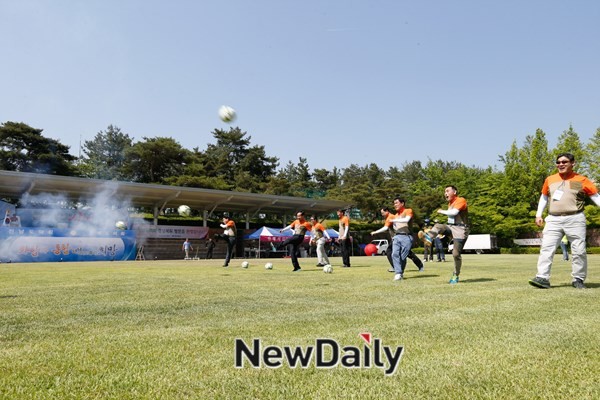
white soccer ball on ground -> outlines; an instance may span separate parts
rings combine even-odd
[[[333,272],[333,268],[330,264],[326,264],[323,268],[323,272],[326,273],[331,273]]]
[[[189,206],[185,205],[180,205],[177,210],[178,210],[178,214],[181,216],[186,217],[190,216],[191,212],[191,208]]]
[[[265,265],[265,269],[270,270],[274,269],[273,268],[273,264],[269,262],[268,261]]]
[[[115,227],[118,229],[123,230],[127,229],[127,224],[123,221],[118,221],[115,223]]]
[[[218,113],[221,120],[227,123],[231,122],[235,119],[236,115],[236,111],[231,107],[224,105],[219,108]]]
[[[249,267],[249,263],[248,261],[244,261],[241,263],[241,267],[243,268],[247,268]]]

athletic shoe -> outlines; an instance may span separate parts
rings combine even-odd
[[[459,276],[455,274],[454,273],[449,281],[450,284],[457,284],[459,281]]]
[[[530,280],[529,279],[529,284],[535,287],[545,289],[549,289],[550,287],[550,283],[548,279],[542,278],[536,276],[536,277]]]
[[[394,275],[393,281],[399,281],[403,279],[403,278],[402,274],[395,274],[395,277]]]
[[[572,286],[577,289],[585,289],[586,287],[584,284],[583,280],[576,278],[575,278],[572,283]]]
[[[396,271],[392,268],[388,269],[388,272],[394,272]]]
[[[325,265],[323,264],[320,263],[316,264],[316,267],[322,267]]]
[[[350,268],[350,265],[343,265],[343,268]]]
[[[299,266],[298,268],[294,268],[292,272],[297,272],[301,271],[301,269]]]
[[[419,268],[418,267],[418,272],[424,272],[424,266]]]
[[[225,264],[221,267],[229,267],[227,266],[229,265]]]

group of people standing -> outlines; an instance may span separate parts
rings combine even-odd
[[[378,233],[389,232],[392,237],[392,251],[387,253],[396,281],[403,279],[405,267],[408,257],[414,262],[419,271],[424,271],[424,263],[411,251],[413,240],[411,226],[413,215],[412,209],[404,207],[406,202],[403,198],[398,197],[394,199],[395,215],[386,207],[381,209],[381,214],[385,221],[384,227],[371,233],[373,235]],[[278,249],[290,246],[290,252],[293,272],[302,271],[299,262],[299,247],[304,241],[306,233],[311,232],[311,241],[316,247],[318,268],[330,264],[325,245],[331,238],[325,227],[319,222],[317,217],[313,215],[307,220],[303,211],[297,211],[295,220],[279,232],[291,230],[294,234],[278,245]],[[450,283],[457,283],[461,265],[461,251],[468,234],[468,211],[465,199],[457,196],[457,189],[453,186],[447,186],[445,193],[449,203],[449,210],[438,210],[439,213],[448,215],[448,224],[435,224],[428,233],[434,237],[445,234],[451,234],[455,243],[453,255],[455,260],[455,270]],[[345,210],[337,209],[339,236],[337,240],[341,250],[343,268],[351,268],[350,256],[352,251],[352,245],[350,235],[350,222]],[[227,251],[223,267],[228,267],[235,248],[237,232],[235,222],[228,216],[224,216],[221,225],[225,232],[219,236],[227,241]],[[182,248],[189,260],[189,252],[194,249],[187,238]],[[214,241],[211,237],[207,243],[208,249],[206,258],[212,258],[212,251],[214,247]],[[431,241],[428,234],[426,239]]]
[[[395,274],[393,280],[398,281],[403,279],[408,257],[412,259],[420,271],[424,271],[424,266],[417,256],[411,251],[414,239],[411,228],[412,220],[414,216],[413,210],[406,207],[406,200],[401,197],[396,197],[393,202],[396,214],[391,214],[387,208],[382,208],[381,212],[385,219],[384,227],[372,232],[371,235],[389,232],[392,237],[391,263]],[[468,207],[465,199],[457,195],[458,191],[455,186],[446,186],[445,191],[445,196],[448,202],[448,210],[440,209],[436,212],[449,216],[447,224],[441,224],[437,223],[424,234],[425,241],[431,248],[432,240],[440,235],[451,235],[454,242],[453,256],[454,260],[454,271],[449,283],[454,284],[458,283],[462,262],[462,249],[468,236]]]
[[[429,219],[426,219],[423,227],[421,231],[419,231],[418,237],[423,241],[424,249],[424,256],[423,261],[425,262],[434,260],[434,256],[437,256],[437,262],[445,262],[445,248],[446,236],[441,233],[433,238],[432,242],[425,240],[425,236],[430,230],[433,225],[432,223],[431,225]],[[438,222],[436,220],[434,223]]]
[[[293,268],[293,272],[302,271],[298,260],[299,250],[299,246],[303,243],[306,233],[310,231],[312,235],[311,242],[316,245],[317,257],[318,261],[317,266],[322,267],[330,263],[325,248],[326,241],[331,239],[326,229],[318,220],[316,216],[310,216],[310,222],[305,219],[305,215],[303,211],[298,211],[296,215],[296,220],[281,230],[280,233],[291,229],[294,233],[291,237],[282,242],[278,247],[282,248],[287,246],[291,246],[291,259]],[[344,210],[340,209],[336,211],[339,219],[339,233],[338,242],[341,248],[343,267],[348,269],[350,266],[351,242],[349,234],[349,219]]]
[[[573,154],[566,152],[557,155],[556,160],[557,173],[546,178],[542,188],[535,219],[536,224],[543,228],[543,236],[537,266],[537,275],[528,282],[535,287],[545,289],[550,288],[550,275],[556,248],[561,244],[564,261],[568,260],[567,243],[570,243],[572,262],[572,286],[577,289],[584,289],[587,276],[586,231],[586,218],[583,212],[586,196],[600,207],[600,196],[594,183],[586,177],[574,172],[575,158]],[[449,284],[459,283],[462,266],[462,253],[469,234],[468,204],[465,198],[459,196],[456,186],[445,186],[444,195],[448,203],[448,208],[436,210],[447,217],[447,224],[436,223],[421,235],[426,243],[432,245],[443,236],[451,236],[453,244],[452,254],[454,262],[454,268]],[[413,238],[410,232],[410,224],[413,217],[412,209],[406,207],[404,199],[398,197],[394,199],[395,215],[384,208],[381,211],[385,219],[384,227],[370,234],[389,232],[392,236],[392,254],[391,259],[395,273],[394,280],[398,281],[403,279],[407,260],[409,256]],[[543,219],[545,208],[548,207],[548,215]]]
[[[224,230],[223,234],[214,235],[218,238],[222,238],[226,240],[227,246],[225,261],[222,267],[228,267],[233,255],[235,249],[237,232],[235,222],[228,216],[224,216],[220,225]],[[205,259],[212,259],[214,249],[216,245],[216,240],[210,237],[206,241],[205,248],[206,246],[206,252]],[[192,244],[187,237],[182,246],[182,249],[185,253],[185,260],[191,259],[190,252],[194,250]]]
[[[600,206],[600,196],[594,183],[584,176],[574,172],[575,158],[572,153],[560,153],[556,159],[557,173],[546,178],[542,188],[535,219],[537,225],[543,228],[543,238],[537,265],[537,275],[528,282],[536,288],[550,288],[550,274],[554,255],[559,244],[570,243],[572,259],[572,286],[579,289],[585,288],[584,282],[587,276],[586,233],[586,219],[584,213],[585,198],[589,197],[596,205]],[[453,244],[452,254],[454,265],[449,283],[454,285],[459,282],[462,269],[462,258],[463,248],[469,236],[469,213],[466,198],[458,196],[458,189],[451,184],[444,188],[444,196],[448,203],[447,209],[438,209],[437,213],[445,215],[447,219],[446,224],[437,222],[420,232],[419,236],[430,250],[434,247],[438,250],[438,261],[445,261],[442,241],[443,237],[450,238]],[[390,272],[394,272],[394,281],[401,281],[404,277],[407,260],[411,259],[420,272],[424,270],[424,264],[412,251],[414,240],[411,227],[414,216],[412,209],[408,208],[404,198],[396,197],[393,202],[395,213],[383,206],[380,211],[385,222],[383,227],[370,234],[390,233],[392,248],[387,253],[391,267]],[[318,220],[316,216],[311,216],[307,221],[303,211],[297,211],[295,220],[280,231],[293,230],[293,235],[281,243],[278,248],[290,247],[291,260],[294,272],[302,270],[299,263],[299,248],[308,232],[312,233],[311,243],[316,246],[319,268],[330,263],[325,247],[326,242],[331,239],[326,229]],[[340,209],[337,213],[339,220],[339,236],[337,240],[341,249],[343,267],[349,268],[352,245],[349,233],[349,219],[344,210]],[[222,221],[223,235],[219,235],[227,241],[227,252],[223,267],[227,267],[232,257],[236,241],[236,223],[227,216]],[[187,239],[183,247],[187,259],[192,246]],[[212,259],[213,239],[209,239],[207,257]],[[565,244],[563,250],[564,260],[568,258]],[[548,214],[544,220],[542,216],[548,205]]]
[[[314,215],[310,217],[310,222],[305,219],[305,215],[303,211],[297,211],[296,218],[291,224],[280,230],[282,232],[289,230],[293,230],[294,234],[278,245],[278,249],[290,247],[290,253],[294,273],[301,270],[298,259],[300,246],[304,241],[305,236],[307,232],[311,232],[311,239],[310,243],[316,246],[317,259],[318,261],[317,266],[322,267],[330,263],[325,246],[327,242],[332,239],[324,226],[318,220]],[[349,234],[349,219],[346,215],[345,210],[339,209],[337,212],[339,219],[339,236],[337,240],[340,246],[342,255],[343,267],[350,268],[351,241]],[[227,250],[223,267],[228,267],[234,252],[236,243],[237,231],[235,223],[229,216],[224,216],[220,226],[224,229],[224,233],[216,236],[225,239],[227,244]],[[191,242],[187,238],[181,247],[185,254],[185,260],[190,259],[190,253],[193,249]],[[206,259],[211,259],[215,243],[215,239],[209,238],[206,243],[207,249]]]

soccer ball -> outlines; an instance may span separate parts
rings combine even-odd
[[[333,267],[329,264],[328,264],[323,267],[323,272],[325,273],[329,273],[329,274],[333,272]]]
[[[274,269],[273,268],[273,264],[269,262],[265,264],[265,269],[270,270]]]
[[[190,216],[191,212],[191,208],[189,206],[185,205],[180,205],[178,208],[178,214],[181,216],[186,217]]]
[[[231,107],[224,105],[219,108],[218,113],[221,120],[227,123],[231,122],[235,119],[236,115],[236,114],[235,110]]]
[[[115,227],[118,229],[123,230],[127,229],[127,224],[123,221],[118,221],[115,223]]]
[[[249,266],[249,262],[245,261],[244,260],[241,264],[241,267],[244,268],[248,268]]]

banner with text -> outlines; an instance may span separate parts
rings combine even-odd
[[[138,239],[151,238],[176,238],[183,239],[187,238],[192,239],[204,239],[208,235],[209,229],[208,227],[178,226],[164,225],[135,224],[134,228],[137,234]]]
[[[80,231],[66,229],[44,228],[20,228],[0,227],[0,262],[42,262],[65,261],[119,261],[135,259],[136,247],[135,232],[130,230]]]

